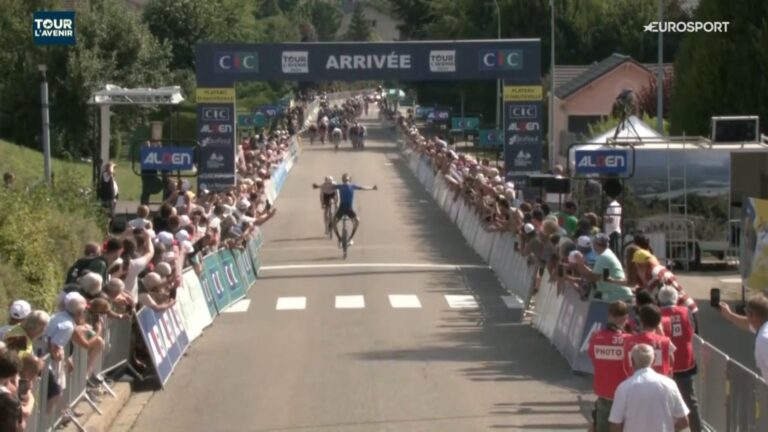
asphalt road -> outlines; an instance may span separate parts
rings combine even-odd
[[[435,431],[444,432],[585,430],[585,422],[578,408],[577,395],[590,393],[590,379],[574,376],[561,356],[529,325],[509,323],[510,313],[502,298],[506,294],[491,273],[400,160],[389,130],[377,129],[374,121],[368,123],[370,136],[365,152],[354,152],[347,146],[335,154],[330,146],[307,146],[287,181],[277,205],[278,215],[265,226],[264,266],[268,266],[247,298],[251,301],[245,312],[224,314],[195,343],[172,376],[165,390],[156,394],[138,418],[134,431],[308,431],[312,432]],[[329,174],[339,179],[346,170],[357,184],[380,186],[378,192],[358,192],[355,205],[363,223],[346,261],[334,241],[324,238],[318,193],[309,186]]]

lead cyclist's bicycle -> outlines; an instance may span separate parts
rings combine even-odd
[[[337,208],[336,199],[334,198],[325,208],[324,221],[325,225],[326,235],[328,235],[329,239],[333,239],[334,227],[334,218]]]

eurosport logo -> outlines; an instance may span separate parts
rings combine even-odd
[[[33,13],[33,36],[35,45],[74,45],[76,41],[75,34],[75,11],[44,11]]]
[[[429,56],[429,66],[431,72],[456,72],[456,50],[431,50]]]
[[[522,119],[536,119],[538,116],[538,107],[535,105],[513,105],[509,110],[509,118],[513,120]]]
[[[212,121],[225,122],[230,121],[230,108],[220,107],[222,108],[204,108],[202,112],[203,120],[208,121]]]
[[[207,134],[225,134],[233,132],[233,126],[230,124],[204,124],[200,130],[200,133]]]
[[[288,74],[309,73],[309,66],[308,51],[282,51],[282,72]]]
[[[660,33],[693,33],[697,32],[716,33],[726,33],[728,30],[729,22],[703,22],[699,21],[683,22],[674,22],[670,21],[662,22],[658,22],[654,21],[644,26],[644,32]]]
[[[488,50],[479,52],[480,70],[521,70],[523,67],[523,55],[522,50],[516,49],[514,50],[496,50],[490,51]]]
[[[218,72],[239,73],[251,73],[259,71],[259,57],[257,52],[224,52],[222,53],[217,53],[215,57],[216,61],[216,69]]]

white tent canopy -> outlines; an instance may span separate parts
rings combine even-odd
[[[626,119],[626,125],[619,125],[589,140],[589,143],[600,144],[606,144],[609,139],[613,139],[617,129],[622,126],[616,139],[618,141],[626,140],[627,141],[637,141],[638,139],[655,138],[659,138],[663,136],[636,116],[631,116]]]

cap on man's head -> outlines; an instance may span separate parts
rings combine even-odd
[[[591,248],[592,244],[592,243],[591,239],[587,236],[580,236],[577,240],[577,246],[580,248]]]
[[[171,247],[173,245],[174,237],[170,232],[165,231],[158,233],[157,238],[158,242],[161,243],[167,247]]]
[[[642,264],[648,263],[651,259],[653,256],[650,252],[644,249],[638,249],[634,254],[632,259],[633,263]]]
[[[609,238],[606,234],[602,233],[598,233],[600,234],[595,235],[592,240],[594,245],[595,244],[602,246],[608,246],[609,244]]]
[[[166,262],[160,262],[155,268],[155,272],[158,274],[163,277],[167,277],[171,275],[172,273],[172,269],[170,265]]]
[[[189,240],[190,236],[188,232],[184,229],[182,229],[176,233],[175,238],[178,242],[181,242]]]
[[[26,318],[32,311],[31,306],[27,301],[23,300],[15,300],[11,305],[9,309],[9,314],[11,318],[18,320],[22,320]]]
[[[526,234],[530,234],[534,232],[535,231],[535,227],[530,223],[526,223],[523,227],[524,231]]]
[[[583,254],[577,250],[572,250],[568,256],[568,262],[572,264],[574,264],[578,262],[582,257],[583,259]]]

